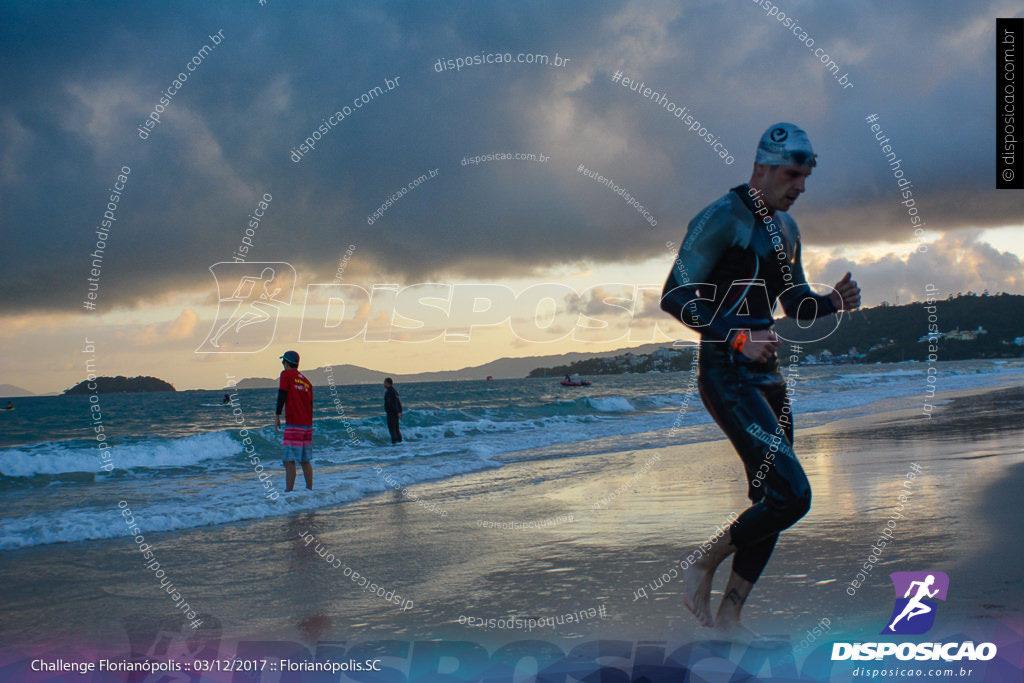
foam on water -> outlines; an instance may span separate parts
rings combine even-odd
[[[169,440],[156,439],[117,446],[112,450],[114,471],[131,471],[174,467],[178,468],[198,465],[207,461],[224,459],[237,454],[241,449],[240,444],[223,431]],[[11,478],[25,478],[43,474],[59,474],[81,472],[96,472],[100,450],[95,445],[74,447],[64,443],[43,443],[31,447],[0,450],[0,475]]]
[[[128,534],[128,528],[117,504],[122,500],[126,502],[143,534],[148,534],[285,515],[293,512],[340,505],[391,490],[410,499],[420,499],[413,485],[498,466],[484,456],[459,460],[420,462],[408,462],[398,466],[383,467],[371,466],[332,472],[317,472],[314,491],[302,490],[301,475],[295,492],[283,493],[283,475],[277,471],[271,481],[273,488],[269,490],[254,476],[219,475],[206,483],[206,487],[198,492],[189,488],[184,480],[153,485],[127,492],[108,485],[91,505],[73,510],[44,511],[0,519],[0,550],[52,543],[114,538]],[[280,495],[272,499],[266,494],[276,489]]]
[[[587,403],[596,410],[602,412],[623,412],[634,411],[635,409],[628,399],[620,396],[613,396],[611,397],[586,399]]]

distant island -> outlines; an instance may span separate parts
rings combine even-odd
[[[17,386],[9,384],[0,384],[0,397],[5,398],[16,398],[34,396],[36,395],[34,393]]]
[[[800,365],[833,365],[854,363],[898,362],[908,360],[927,361],[931,344],[939,361],[993,358],[1015,358],[1024,356],[1024,296],[1005,294],[992,295],[968,293],[936,301],[930,305],[919,302],[898,306],[885,304],[844,315],[838,327],[831,316],[801,331],[794,320],[788,318],[777,321],[776,330],[785,339],[818,339],[799,344]],[[691,369],[692,355],[684,350],[667,346],[646,354],[624,353],[610,357],[584,359],[567,364],[533,369],[528,377],[563,376],[567,374],[600,375],[657,372],[676,372]],[[795,352],[794,343],[783,343],[782,353]]]
[[[98,377],[94,380],[85,380],[71,388],[64,391],[64,395],[88,394],[97,393],[131,393],[176,391],[172,385],[158,378],[149,376],[138,376],[130,378],[122,376],[114,377]],[[89,388],[93,382],[95,388]]]
[[[499,359],[485,364],[455,370],[414,373],[403,373],[392,370],[377,370],[346,364],[302,370],[303,374],[316,386],[327,386],[332,383],[340,385],[363,384],[380,384],[384,377],[392,376],[401,383],[478,380],[484,381],[488,376],[498,379],[521,379],[532,369],[543,363],[569,362],[597,357],[612,356],[623,352],[623,348],[613,350],[597,352],[572,352],[559,355],[537,356]],[[236,384],[238,389],[253,389],[278,388],[278,378],[257,378],[244,378]],[[663,344],[652,343],[631,349],[637,353],[658,350]]]
[[[595,375],[640,374],[651,372],[678,372],[690,369],[693,356],[683,348],[664,347],[647,354],[635,354],[631,351],[611,357],[595,358],[578,361],[565,365],[560,365],[547,368],[538,368],[531,371],[528,377],[563,377],[567,375]]]

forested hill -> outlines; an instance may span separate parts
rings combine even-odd
[[[1024,347],[1014,343],[1015,339],[1024,338],[1024,296],[1003,294],[990,296],[967,293],[928,304],[919,302],[900,306],[883,305],[843,315],[839,318],[827,316],[807,329],[798,328],[796,321],[787,318],[777,321],[776,330],[785,341],[780,353],[787,357],[798,341],[800,361],[835,363],[859,362],[864,363],[927,360],[930,345],[938,360],[959,360],[975,358],[1004,358],[1024,356]],[[533,370],[529,377],[560,376],[565,374],[596,375],[652,372],[676,372],[690,369],[693,357],[685,351],[667,346],[653,352],[636,354],[632,349],[612,357],[591,358],[567,364]],[[919,340],[934,332],[931,339]]]
[[[838,326],[828,319],[815,323],[809,330],[799,330],[796,321],[786,318],[777,323],[776,330],[783,338],[793,340],[824,338],[817,341],[801,343],[801,355],[818,355],[826,350],[835,355],[847,354],[851,347],[864,356],[860,362],[912,360],[927,360],[929,343],[917,340],[930,333],[929,325],[934,324],[941,333],[976,331],[980,326],[985,332],[972,340],[952,339],[947,336],[939,337],[937,356],[941,360],[1024,356],[1024,348],[1013,343],[1015,338],[1024,337],[1024,296],[1005,294],[992,295],[967,293],[929,304],[920,302],[897,306],[883,305],[843,315]]]
[[[63,392],[67,395],[99,393],[114,393],[125,392],[132,393],[147,392],[176,391],[172,385],[156,377],[140,376],[130,378],[122,376],[115,377],[97,377],[91,382],[86,380]],[[95,381],[95,389],[89,388],[89,384]]]

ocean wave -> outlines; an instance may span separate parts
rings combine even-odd
[[[401,426],[407,442],[394,448],[376,401],[359,416],[339,417],[333,409],[318,412],[313,436],[317,491],[288,495],[286,502],[266,500],[236,428],[225,430],[219,421],[216,431],[161,439],[147,432],[180,433],[153,421],[153,414],[178,415],[167,408],[176,397],[144,397],[155,405],[137,424],[121,419],[121,434],[136,432],[113,448],[114,473],[102,472],[95,442],[75,437],[0,450],[0,493],[9,497],[0,518],[0,548],[117,537],[126,533],[115,503],[123,496],[138,513],[148,531],[170,531],[288,514],[293,511],[344,505],[394,488],[375,471],[378,466],[403,488],[527,459],[544,459],[663,447],[722,437],[696,395],[686,395],[686,372],[669,378],[607,378],[589,392],[568,394],[536,381],[511,382],[505,394],[488,396],[460,385],[431,384],[430,403],[417,400],[413,388],[403,392],[407,407]],[[839,418],[921,404],[926,387],[925,364],[893,367],[806,367],[790,382],[798,428]],[[1024,376],[1020,364],[941,364],[943,390],[1015,381]],[[258,453],[278,489],[283,489],[280,434],[266,424],[266,415],[252,413],[249,421],[264,424],[249,431]]]
[[[116,445],[110,450],[115,471],[132,471],[173,467],[177,468],[197,465],[209,460],[221,460],[238,454],[242,449],[241,444],[224,432],[213,432],[166,440],[152,440]],[[73,473],[101,473],[99,458],[101,451],[98,447],[73,447],[65,443],[45,443],[30,447],[7,449],[0,451],[0,475],[10,478],[25,478],[40,475],[53,475]]]
[[[628,399],[620,396],[612,396],[601,398],[586,398],[585,402],[595,410],[602,412],[626,412],[635,411],[636,409]]]

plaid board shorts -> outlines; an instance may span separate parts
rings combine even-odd
[[[312,455],[312,444],[313,426],[299,426],[285,425],[283,439],[284,451],[283,462],[310,462]]]

